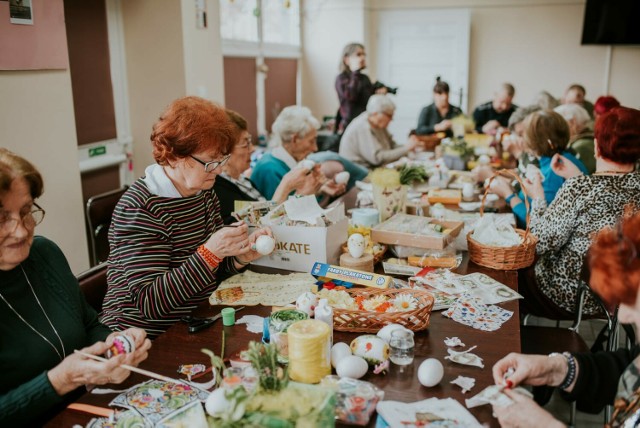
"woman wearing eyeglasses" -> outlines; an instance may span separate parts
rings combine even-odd
[[[559,388],[567,401],[577,401],[577,409],[590,413],[599,413],[607,405],[614,404],[613,420],[606,426],[617,427],[637,426],[640,410],[640,347],[635,343],[630,349],[622,348],[614,352],[603,352],[575,354],[527,355],[512,353],[497,362],[493,368],[493,377],[497,385],[509,386],[505,391],[514,403],[507,406],[494,406],[494,411],[502,427],[561,427],[565,426],[532,400],[508,389],[520,385],[547,385]],[[618,318],[621,323],[635,325],[636,329],[640,329],[640,214],[622,220],[616,227],[604,229],[598,233],[589,251],[591,277],[590,282],[591,288],[600,295],[605,302],[613,307],[619,305]]]
[[[118,367],[122,364],[137,365],[145,359],[151,344],[141,329],[130,329],[125,332],[136,343],[136,350],[129,354],[122,354],[104,362],[95,361],[74,352],[77,348],[88,354],[103,355],[112,344],[115,334],[98,322],[98,315],[86,302],[64,255],[53,242],[41,236],[34,236],[35,228],[44,218],[44,211],[35,201],[43,192],[42,176],[31,163],[4,148],[0,148],[0,426],[39,426],[74,397],[72,392],[84,385],[97,385],[122,382],[130,372]]]
[[[235,201],[266,201],[265,196],[258,190],[254,184],[244,173],[250,168],[251,156],[255,149],[252,143],[251,135],[248,130],[248,125],[246,119],[236,112],[228,109],[227,114],[232,122],[236,127],[240,135],[231,152],[231,157],[222,169],[222,173],[215,179],[214,190],[220,202],[221,216],[226,224],[233,223],[237,219],[231,215],[235,210]],[[270,199],[278,203],[283,202],[293,191],[301,195],[314,194],[318,184],[316,177],[303,168],[295,168],[285,173]]]
[[[228,159],[239,135],[223,108],[199,97],[185,97],[172,102],[154,125],[151,138],[156,163],[145,170],[145,176],[134,183],[123,196],[115,209],[109,234],[110,249],[108,275],[108,288],[100,318],[103,323],[118,330],[130,327],[144,328],[150,337],[154,338],[207,299],[221,281],[238,272],[261,255],[252,249],[256,239],[261,234],[272,235],[268,228],[258,230],[249,236],[247,224],[238,223],[231,227],[224,227],[218,199],[212,188]]]

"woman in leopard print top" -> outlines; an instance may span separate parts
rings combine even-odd
[[[534,267],[519,274],[519,289],[525,298],[521,304],[521,312],[555,319],[571,317],[575,309],[576,292],[581,281],[580,276],[584,257],[591,243],[593,233],[607,226],[614,225],[621,217],[626,205],[631,205],[635,211],[640,209],[640,172],[635,171],[635,164],[640,158],[640,110],[620,107],[600,117],[596,123],[595,136],[596,172],[590,176],[582,175],[578,168],[560,155],[553,156],[552,167],[555,173],[568,179],[548,207],[539,177],[527,183],[527,192],[533,199],[530,216],[530,230],[538,238],[537,253],[539,257]],[[584,313],[591,314],[599,311],[594,299],[588,298],[585,303]]]

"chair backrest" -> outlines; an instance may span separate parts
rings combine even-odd
[[[113,212],[118,202],[127,189],[126,185],[125,187],[93,196],[87,201],[86,208],[86,217],[89,231],[90,249],[90,257],[91,265],[94,266],[107,260],[109,253],[108,232],[111,222]]]
[[[77,277],[81,290],[84,295],[87,302],[99,313],[101,312],[103,302],[107,289],[107,263],[105,262],[93,267],[86,271],[79,274]]]

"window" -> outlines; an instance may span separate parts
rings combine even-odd
[[[265,44],[271,44],[293,46],[299,49],[300,43],[300,0],[220,0],[220,25],[223,42],[248,42],[256,45],[261,41]],[[260,40],[260,25],[262,25],[262,40]]]

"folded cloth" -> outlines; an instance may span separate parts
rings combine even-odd
[[[482,244],[500,247],[510,247],[519,245],[522,243],[522,239],[517,233],[514,228],[501,222],[498,224],[493,216],[483,216],[476,224],[472,237],[476,241]]]

